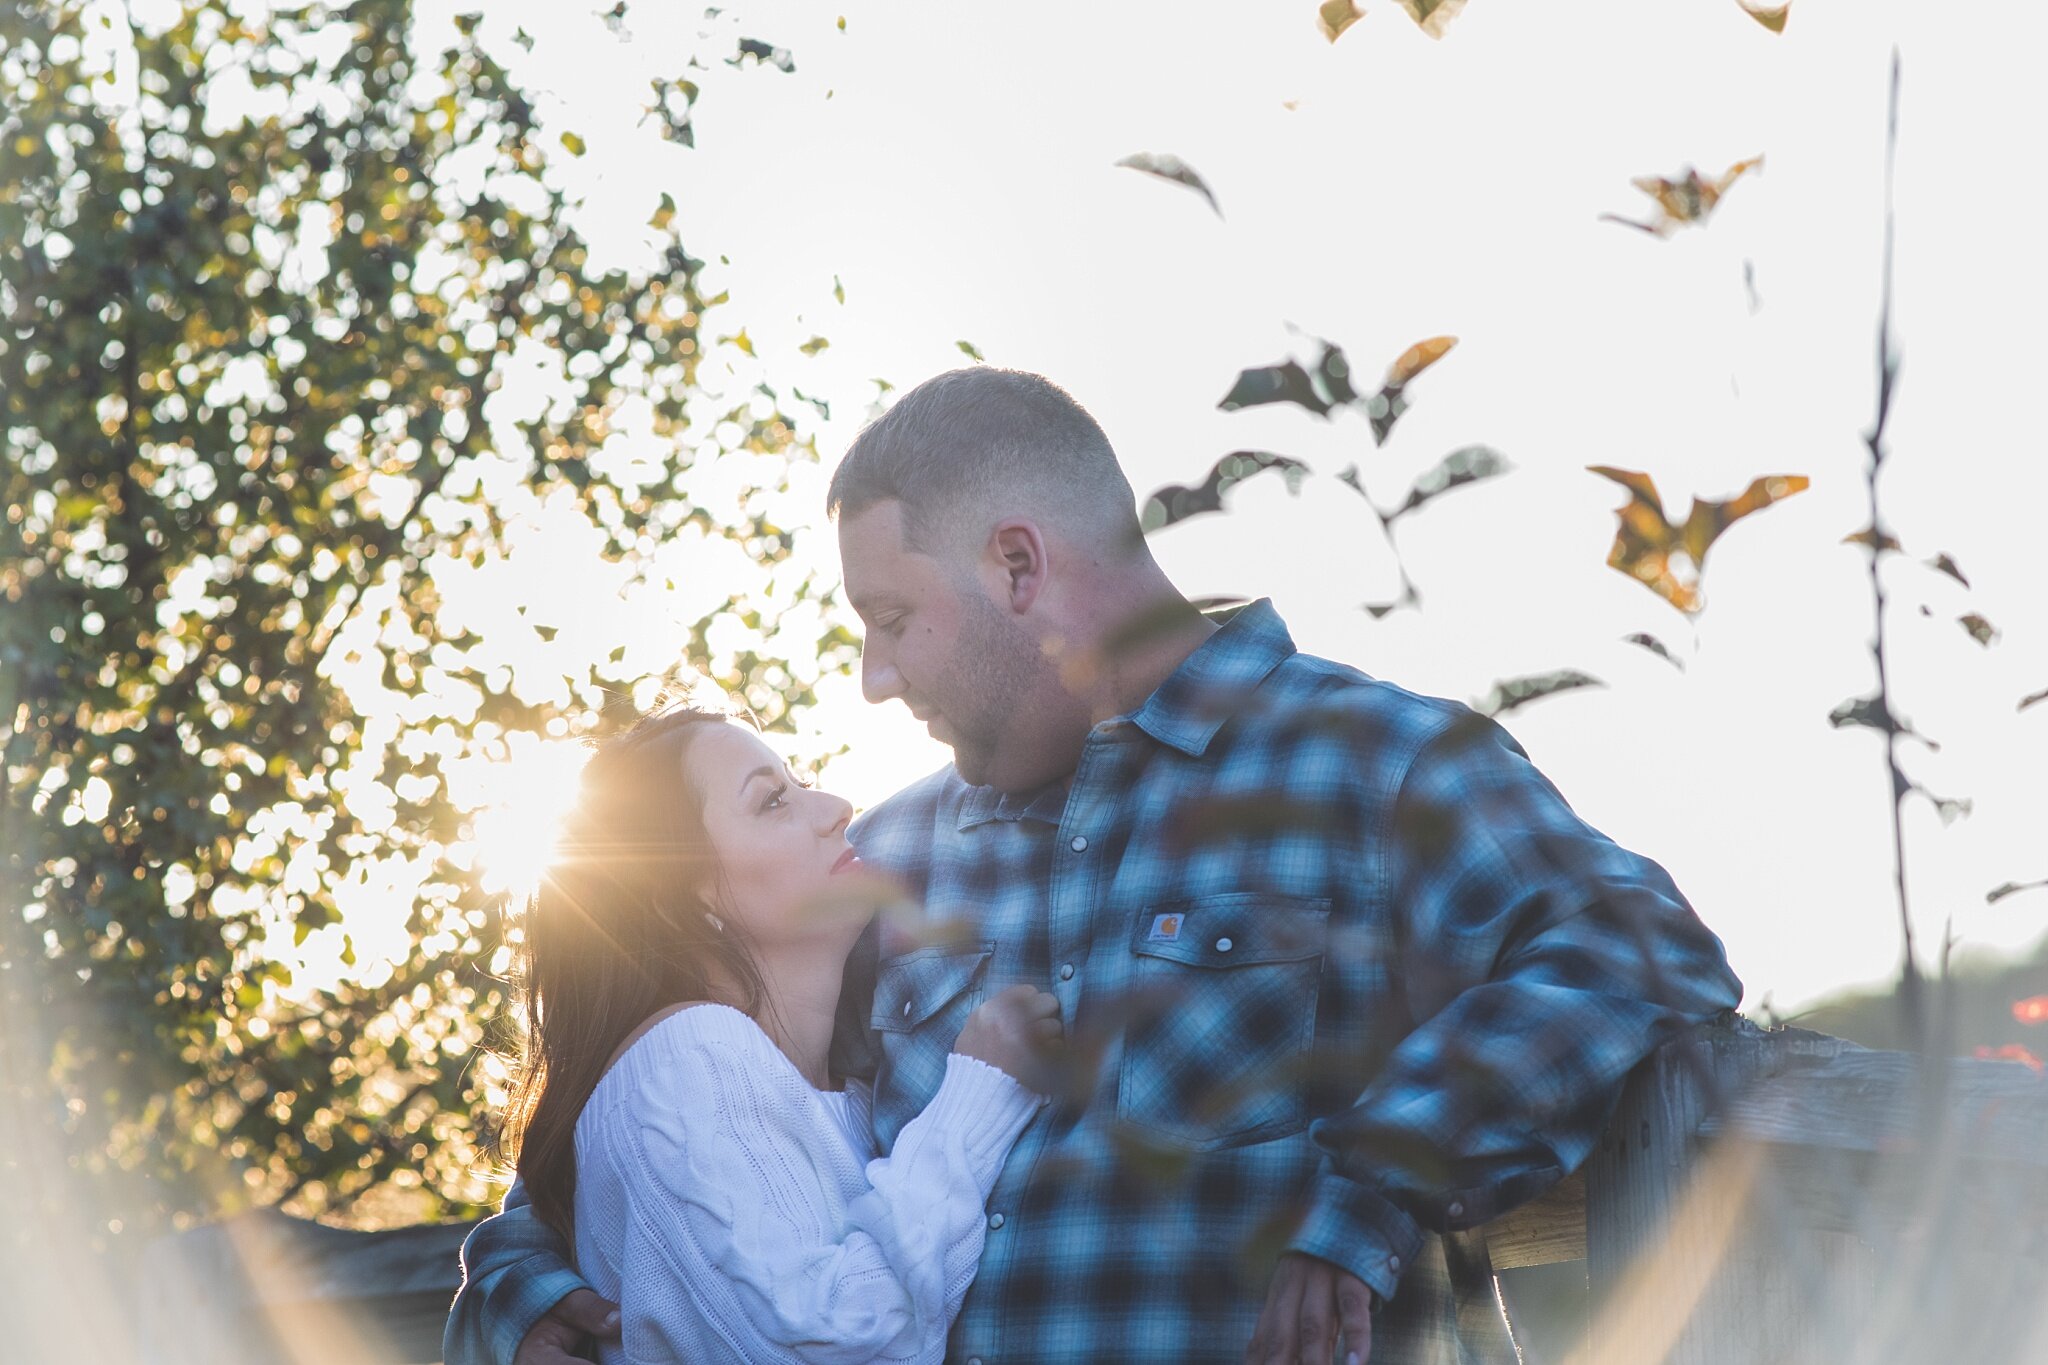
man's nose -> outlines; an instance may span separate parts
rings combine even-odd
[[[870,703],[879,704],[900,696],[905,691],[902,678],[895,665],[873,646],[864,647],[861,660],[861,681],[864,698]]]

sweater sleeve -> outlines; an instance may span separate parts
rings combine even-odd
[[[782,1071],[767,1039],[695,1037],[678,1047],[619,1114],[605,1140],[628,1206],[621,1264],[623,1346],[630,1361],[726,1358],[751,1362],[937,1362],[982,1250],[985,1200],[1011,1147],[1037,1108],[1037,1099],[1005,1073],[956,1054],[932,1103],[902,1132],[892,1154],[867,1165],[867,1188],[846,1204],[832,1166],[853,1160],[808,1091]]]

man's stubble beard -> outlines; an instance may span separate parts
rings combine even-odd
[[[1021,740],[1019,720],[1029,714],[1029,700],[1036,684],[1053,670],[1033,637],[1011,620],[981,592],[971,589],[962,593],[963,619],[954,661],[943,681],[944,697],[933,697],[951,729],[956,769],[964,780],[979,786],[988,783],[991,766],[1004,748],[1013,746]]]

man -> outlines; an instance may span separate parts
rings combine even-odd
[[[865,863],[900,877],[934,920],[968,927],[926,942],[884,942],[868,989],[878,1138],[884,1149],[931,1095],[964,1015],[987,993],[1028,981],[1059,997],[1072,1045],[1069,1093],[1023,1135],[994,1190],[982,1266],[952,1334],[949,1358],[960,1362],[1457,1360],[1443,1241],[1538,1193],[1586,1157],[1627,1071],[1673,1030],[1735,1005],[1740,983],[1664,871],[1581,823],[1503,730],[1456,704],[1416,696],[1295,648],[1270,603],[1254,603],[1219,626],[1174,590],[1143,543],[1131,490],[1100,427],[1060,389],[1038,376],[976,367],[916,387],[856,439],[831,484],[848,598],[867,628],[861,669],[869,701],[903,700],[954,753],[954,764],[870,811],[852,835]],[[608,1307],[580,1286],[557,1239],[513,1201],[471,1236],[447,1338],[450,1364],[552,1360]]]

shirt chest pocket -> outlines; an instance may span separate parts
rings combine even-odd
[[[928,948],[881,962],[878,969],[870,1023],[879,1044],[873,1110],[875,1133],[885,1151],[892,1147],[900,1128],[924,1108],[944,1079],[946,1060],[964,1023],[983,997],[992,944],[980,943],[964,947]]]
[[[1158,1001],[1127,1035],[1118,1084],[1118,1118],[1175,1144],[1203,1151],[1277,1139],[1301,1131],[1310,1119],[1306,1068],[1311,1056],[1330,901],[1245,893],[1147,907],[1133,928],[1134,984]]]

